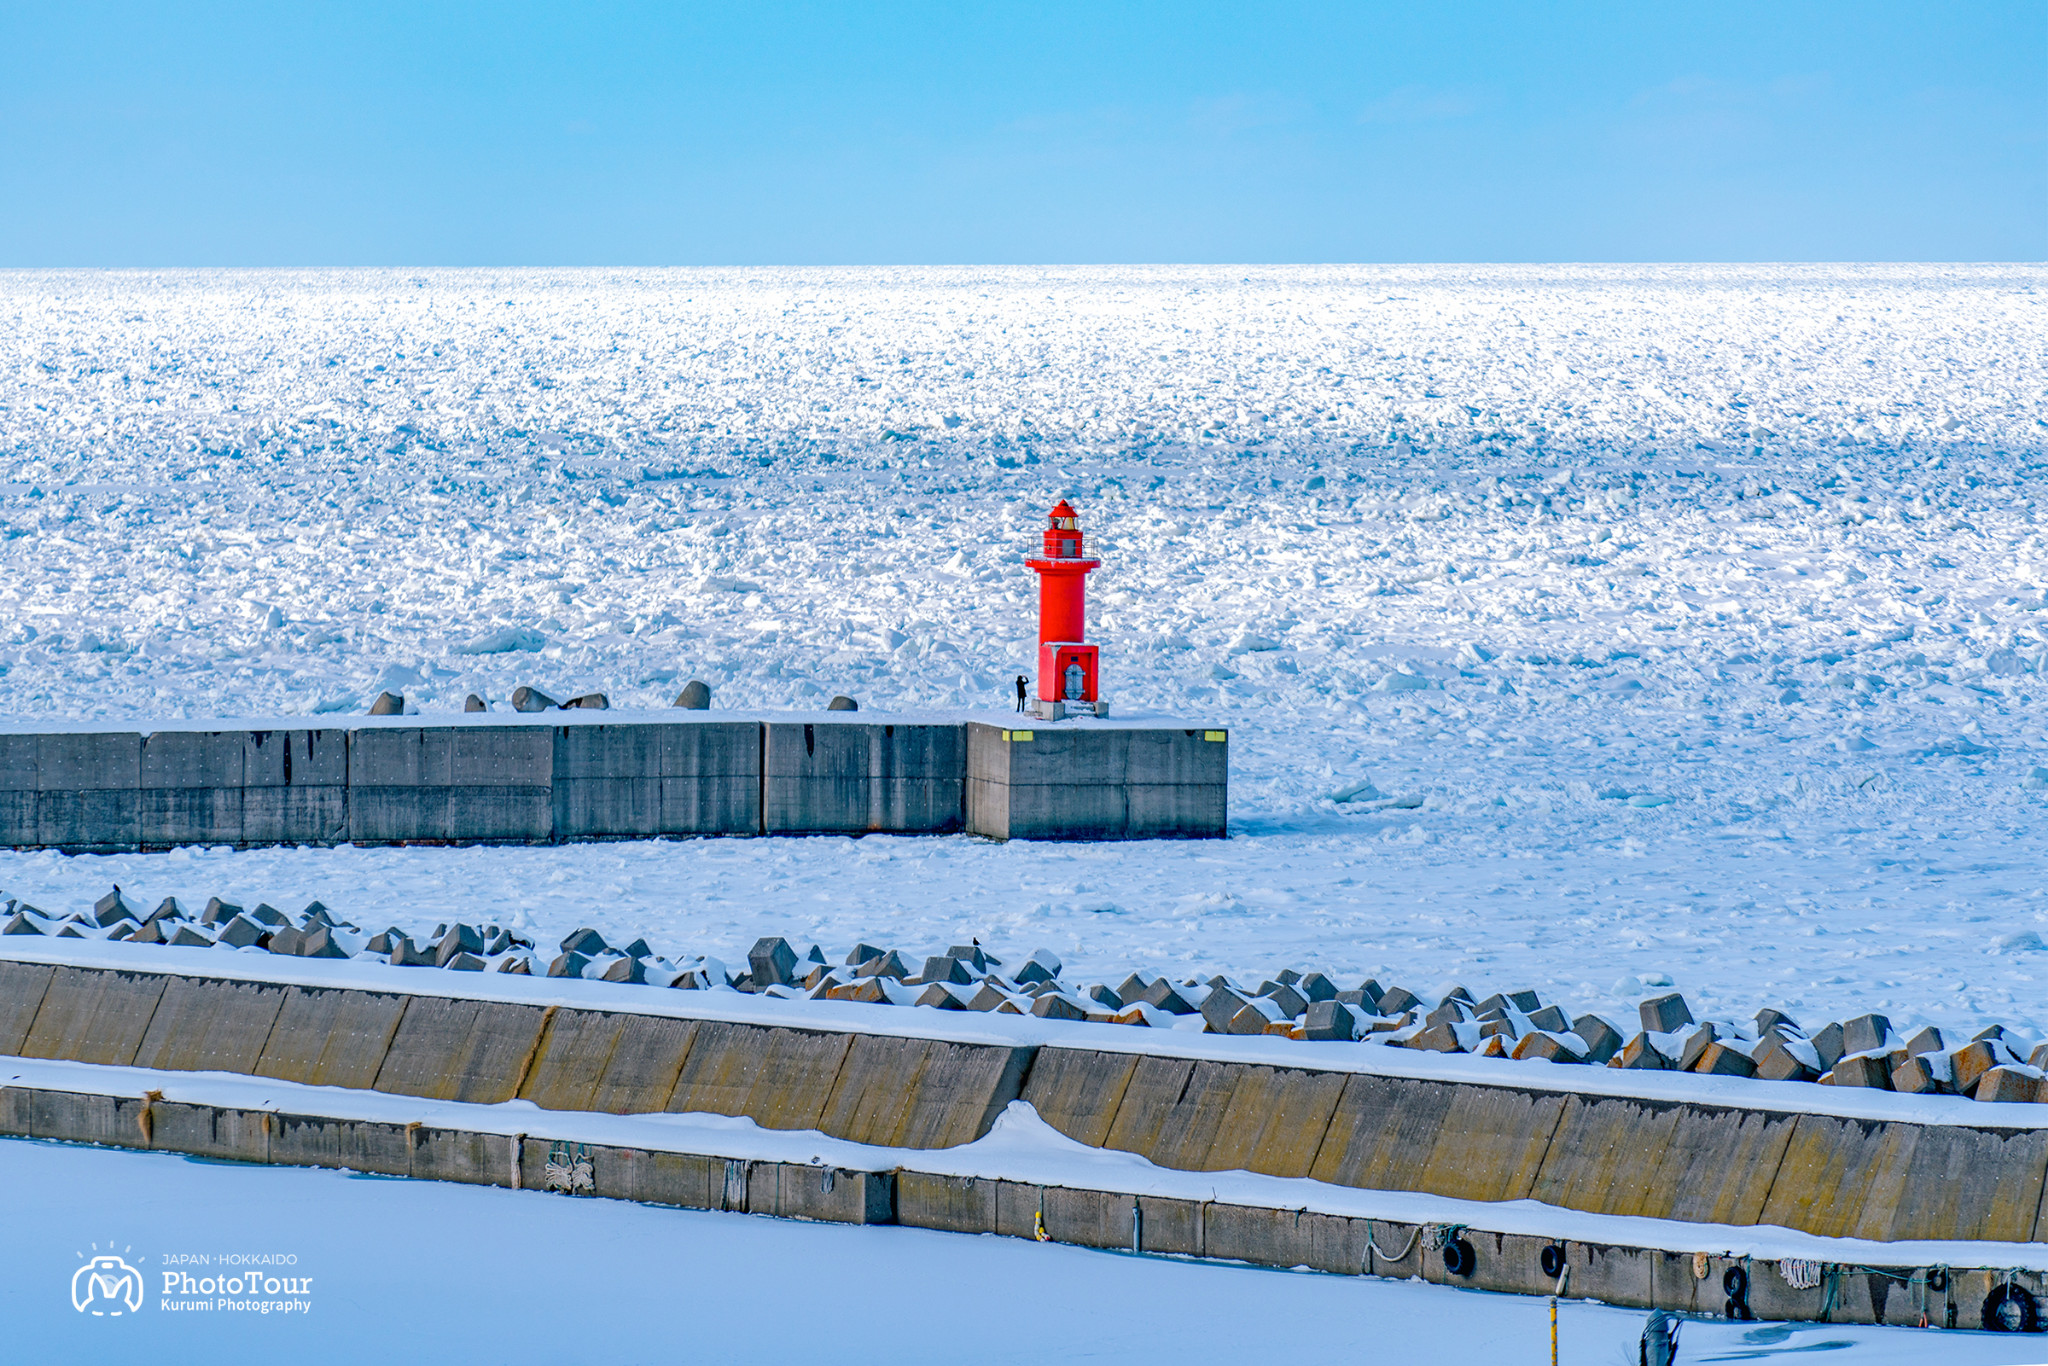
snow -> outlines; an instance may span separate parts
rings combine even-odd
[[[0,1312],[23,1359],[211,1360],[253,1351],[308,1364],[372,1359],[566,1363],[688,1359],[783,1362],[807,1332],[838,1361],[1037,1363],[1052,1355],[1137,1360],[1169,1356],[1266,1357],[1277,1338],[1338,1352],[1351,1347],[1410,1361],[1445,1350],[1508,1366],[1549,1361],[1549,1314],[1543,1300],[1367,1278],[1282,1272],[889,1227],[835,1226],[302,1169],[252,1167],[7,1139],[0,1142],[0,1208],[16,1273],[0,1283]],[[1824,1325],[1700,1323],[1682,1329],[1687,1358],[1763,1360],[1821,1352],[1844,1366],[1906,1366],[1936,1353],[1959,1366],[2027,1360],[2029,1345],[2000,1335]],[[291,1272],[312,1278],[305,1313],[167,1312],[160,1307],[165,1258],[203,1256],[215,1262],[182,1265],[187,1275],[222,1275],[221,1257],[292,1256]],[[143,1271],[150,1294],[134,1316],[96,1319],[74,1311],[65,1290],[80,1260],[110,1250]],[[1565,1361],[1633,1361],[1643,1314],[1568,1300],[1557,1311]]]
[[[1871,1009],[1965,1033],[1993,1020],[2044,1033],[2044,805],[2048,558],[2038,510],[2048,366],[2042,266],[1198,268],[811,271],[6,273],[0,292],[0,708],[14,725],[349,713],[389,687],[422,712],[458,714],[465,693],[607,691],[616,707],[661,707],[693,676],[738,714],[806,707],[844,690],[878,711],[996,709],[1030,655],[1033,589],[1020,563],[1050,502],[1073,498],[1105,561],[1090,590],[1115,711],[1195,716],[1232,730],[1232,839],[1219,844],[1033,847],[954,839],[712,841],[519,850],[204,850],[99,859],[0,853],[0,886],[50,910],[78,909],[118,881],[132,899],[323,901],[361,925],[499,918],[550,940],[578,925],[735,961],[758,935],[924,951],[978,936],[1009,960],[1048,945],[1075,975],[1265,973],[1285,965],[1430,988],[1525,988],[1629,1022],[1635,981],[1670,976],[1704,1019],[1780,1006],[1809,1026]]]

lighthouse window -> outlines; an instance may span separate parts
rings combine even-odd
[[[1070,557],[1076,555],[1076,542],[1071,539],[1066,539],[1061,542],[1062,548],[1061,555]]]

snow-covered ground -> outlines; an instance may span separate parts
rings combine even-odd
[[[802,707],[847,690],[871,708],[999,706],[1032,641],[1032,583],[1019,562],[1054,497],[1073,498],[1106,559],[1091,592],[1114,703],[1217,720],[1233,729],[1232,839],[1222,844],[1032,847],[953,840],[712,841],[521,850],[193,851],[119,859],[0,854],[0,888],[61,912],[121,883],[131,899],[321,901],[364,926],[494,918],[552,937],[583,922],[673,952],[739,954],[761,933],[843,949],[858,937],[920,951],[978,936],[1002,953],[1054,947],[1076,974],[1301,968],[1484,991],[1523,986],[1626,1018],[1637,984],[1668,975],[1706,1012],[1780,1005],[1808,1023],[1867,1009],[1958,1027],[1999,1020],[2047,1033],[2043,806],[2048,797],[2048,555],[2038,501],[2048,458],[2048,267],[1863,266],[98,274],[0,274],[0,710],[18,720],[359,711],[383,687],[430,713],[525,683],[655,707],[698,676],[731,708]]]
[[[1543,1300],[1372,1279],[1271,1271],[889,1227],[842,1227],[301,1169],[258,1167],[0,1139],[0,1215],[12,1270],[0,1283],[10,1353],[18,1360],[210,1362],[241,1352],[305,1364],[372,1360],[516,1363],[781,1362],[808,1351],[842,1362],[1039,1362],[1056,1360],[1266,1359],[1283,1349],[1320,1358],[1432,1359],[1453,1339],[1460,1358],[1512,1366],[1549,1362],[1549,1312]],[[2038,1340],[1985,1334],[1839,1326],[1691,1322],[1681,1329],[1683,1360],[1826,1360],[1846,1366],[1942,1362],[1991,1365],[2040,1359]],[[1558,1310],[1561,1360],[1597,1366],[1634,1362],[1644,1315],[1570,1300]],[[308,1306],[290,1310],[164,1308],[223,1299],[218,1293],[163,1293],[167,1271],[200,1283],[250,1274],[311,1279],[305,1295],[252,1298]],[[116,1316],[74,1310],[70,1288],[76,1268],[99,1255],[115,1255],[144,1276],[142,1307]]]

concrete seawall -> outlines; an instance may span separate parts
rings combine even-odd
[[[1243,1171],[1345,1187],[1487,1202],[1527,1200],[1592,1214],[1736,1226],[1771,1225],[1829,1238],[2047,1242],[2048,1120],[1986,1124],[1858,1118],[1711,1102],[1630,1097],[1054,1045],[1012,1044],[767,1025],[654,1013],[0,960],[0,1055],[241,1075],[486,1105],[522,1098],[545,1110],[638,1114],[705,1112],[751,1118],[766,1129],[812,1130],[852,1142],[908,1150],[952,1148],[981,1138],[1012,1099],[1027,1100],[1048,1125],[1084,1145],[1136,1153],[1164,1170]]]
[[[0,734],[0,846],[94,852],[168,849],[188,844],[536,844],[603,839],[781,834],[934,834],[966,831],[1001,839],[1221,838],[1225,832],[1228,745],[1226,731],[1088,723],[1024,732],[971,721],[792,719],[674,719],[586,713],[575,718],[422,723],[405,718],[357,719],[338,725]]]
[[[1033,1238],[1132,1253],[1217,1259],[1346,1275],[1375,1275],[1511,1293],[1548,1294],[1565,1268],[1571,1295],[1621,1306],[1768,1319],[1971,1329],[1985,1328],[1999,1298],[2019,1294],[2035,1305],[2048,1290],[2043,1272],[1961,1264],[1819,1262],[1811,1285],[1795,1286],[1766,1259],[1712,1251],[1690,1252],[1630,1241],[1623,1226],[1612,1239],[1488,1229],[1482,1222],[1425,1223],[1091,1187],[927,1171],[884,1149],[868,1167],[574,1139],[575,1115],[540,1135],[438,1122],[378,1120],[320,1112],[316,1105],[246,1106],[20,1083],[0,1087],[0,1135],[193,1155],[215,1160],[316,1167],[799,1219]],[[1450,1269],[1443,1251],[1453,1242],[1470,1255],[1461,1274]]]

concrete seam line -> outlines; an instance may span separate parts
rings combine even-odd
[[[1794,1117],[1793,1122],[1787,1126],[1788,1132],[1786,1141],[1781,1148],[1769,1182],[1765,1186],[1759,1214],[1770,1206],[1787,1157],[1793,1147],[1793,1139],[1797,1137],[1798,1121],[1806,1116]]]
[[[2048,1173],[2044,1173],[2044,1177],[2036,1198],[2036,1210],[2033,1222],[2028,1231],[2030,1240],[2037,1237],[2044,1205],[2048,1203]]]
[[[27,1039],[33,1036],[35,1027],[42,1010],[47,1002],[50,990],[56,976],[56,969],[54,964],[50,973],[45,977],[42,991],[38,993],[35,1009],[29,1013],[27,1025],[22,1036],[22,1046],[25,1047]]]
[[[1558,1107],[1545,1142],[1543,1153],[1531,1167],[1528,1185],[1516,1198],[1532,1198],[1532,1192],[1538,1188],[1542,1180],[1545,1166],[1559,1130],[1562,1126],[1565,1113],[1572,1105],[1569,1097]]]
[[[405,1019],[415,1001],[421,998],[407,992],[404,997],[404,1004],[397,1014],[390,1037],[386,1041],[385,1048],[379,1059],[377,1074],[371,1078],[370,1089],[377,1090],[384,1069],[391,1064],[391,1048],[403,1028]]]
[[[511,1089],[511,1097],[516,1100],[520,1097],[537,1059],[547,1040],[559,1008],[554,1004],[544,1009],[541,1021],[531,1044],[523,1056]]]

